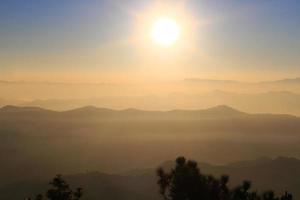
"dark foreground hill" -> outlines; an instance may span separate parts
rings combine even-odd
[[[273,189],[279,194],[287,190],[294,194],[295,199],[299,199],[300,195],[299,187],[300,181],[300,160],[292,158],[283,157],[279,157],[274,159],[267,158],[263,158],[251,161],[240,162],[227,165],[219,166],[202,163],[200,167],[202,173],[218,176],[225,174],[230,174],[230,185],[236,185],[245,179],[252,180],[253,182],[253,187],[260,191],[264,190]],[[160,199],[158,192],[158,187],[156,184],[155,169],[145,169],[143,170],[137,170],[117,175],[113,175],[95,172],[82,174],[71,175],[66,177],[67,181],[73,186],[82,186],[85,190],[84,199],[89,200],[105,199],[114,200],[138,200],[142,199],[147,200],[156,200]],[[47,187],[47,181],[36,181],[32,180],[3,186],[0,190],[0,199],[4,199],[17,200],[21,199],[25,196],[31,196],[45,190]],[[166,168],[171,166],[171,162],[167,162],[162,165]]]

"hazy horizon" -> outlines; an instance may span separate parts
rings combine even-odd
[[[0,106],[10,105],[27,106],[35,106],[59,111],[64,110],[68,110],[89,105],[117,109],[134,108],[148,110],[196,109],[202,109],[219,105],[227,105],[246,112],[253,113],[261,113],[288,114],[300,116],[300,78],[269,81],[250,82],[242,81],[193,78],[173,81],[134,82],[128,83],[121,82],[117,83],[84,83],[80,82],[76,83],[60,82],[18,82],[4,81],[0,82]]]

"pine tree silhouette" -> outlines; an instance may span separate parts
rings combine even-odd
[[[245,181],[240,185],[232,189],[229,189],[228,184],[229,180],[229,176],[223,176],[219,179],[209,175],[209,176],[200,173],[200,169],[198,167],[197,162],[193,161],[188,161],[183,157],[178,157],[175,162],[175,167],[169,172],[165,172],[165,170],[161,168],[157,169],[158,183],[160,189],[160,193],[165,200],[200,200],[198,199],[207,200],[291,200],[293,199],[292,195],[286,192],[283,196],[277,197],[273,191],[269,191],[264,193],[260,195],[256,192],[251,190],[251,181]]]
[[[61,175],[57,175],[49,184],[53,187],[46,192],[46,196],[48,200],[80,200],[83,194],[82,189],[83,188],[78,188],[74,191],[73,191],[62,177]],[[40,194],[36,196],[34,200],[43,200],[44,198],[42,194]],[[26,199],[29,200],[31,200],[31,198]]]

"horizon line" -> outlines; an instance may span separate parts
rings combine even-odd
[[[125,83],[105,82],[78,82],[58,81],[35,81],[15,80],[1,80],[0,78],[0,84],[31,84],[60,85],[111,85],[111,86],[120,84],[124,84]],[[225,79],[205,78],[199,78],[195,77],[180,79],[174,80],[170,82],[187,81],[203,81],[222,82],[241,83],[253,84],[268,83],[278,82],[287,81],[292,81],[299,80],[300,82],[300,76],[295,76],[295,77],[276,79],[271,80],[249,81],[245,81],[230,79]]]

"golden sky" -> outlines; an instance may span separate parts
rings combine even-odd
[[[225,79],[254,81],[275,79],[300,76],[300,59],[297,52],[300,52],[300,45],[298,37],[300,33],[298,3],[291,0],[283,1],[252,1],[248,0],[240,2],[232,1],[217,3],[206,0],[197,1],[192,0],[154,1],[147,0],[137,1],[132,0],[116,1],[103,0],[99,1],[72,1],[65,0],[57,2],[50,1],[36,2],[0,2],[0,22],[1,26],[0,37],[1,46],[0,51],[0,79],[5,80],[25,81],[80,82],[122,82],[141,81],[148,82],[160,80],[181,80],[186,78]],[[170,46],[165,47],[154,41],[151,34],[155,25],[159,20],[165,18],[170,19],[176,23],[176,27],[180,30],[176,39]],[[167,34],[164,40],[171,38],[174,31]]]

